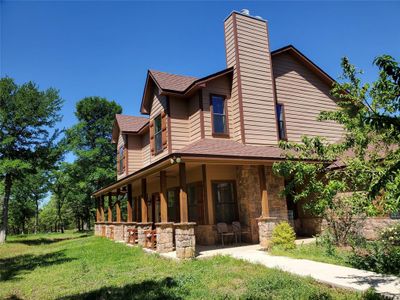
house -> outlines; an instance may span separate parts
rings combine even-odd
[[[175,248],[178,258],[188,258],[194,256],[196,244],[210,245],[218,242],[216,224],[222,222],[230,225],[237,220],[248,233],[243,238],[246,242],[267,245],[274,225],[281,220],[287,220],[293,223],[298,234],[313,234],[316,230],[316,220],[307,216],[293,203],[280,194],[285,184],[284,179],[273,174],[272,163],[283,159],[278,144],[280,140],[299,141],[302,135],[322,136],[332,142],[338,141],[343,135],[343,128],[332,121],[316,121],[320,111],[337,110],[337,104],[330,95],[333,79],[292,45],[271,52],[267,21],[250,15],[245,9],[242,13],[232,12],[224,21],[226,60],[227,68],[201,78],[166,73],[152,70],[148,70],[140,111],[145,117],[116,115],[112,136],[117,149],[117,181],[93,193],[97,203],[97,221],[95,230],[97,235],[104,235],[119,240],[127,239],[127,230],[137,227],[139,244],[145,243],[145,231],[156,227],[157,235],[157,252],[169,252]]]

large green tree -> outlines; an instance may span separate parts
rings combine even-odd
[[[83,209],[83,213],[86,225],[90,228],[90,221],[92,217],[94,205],[90,195],[96,190],[110,183],[115,180],[115,168],[116,162],[115,147],[111,142],[113,121],[114,123],[115,115],[121,113],[123,108],[114,101],[108,101],[107,99],[98,97],[88,97],[79,101],[76,106],[76,110],[75,114],[79,122],[67,131],[67,142],[75,157],[74,165],[71,170],[75,182],[75,186],[81,191],[76,193],[85,196],[80,199],[80,204]]]
[[[2,216],[0,230],[0,243],[5,242],[7,233],[9,201],[14,180],[22,178],[37,168],[46,169],[59,159],[60,154],[56,149],[56,141],[60,131],[54,130],[55,125],[60,121],[61,117],[59,113],[63,102],[59,95],[58,91],[52,88],[43,91],[39,90],[38,86],[32,82],[18,85],[9,77],[0,79],[0,178],[3,182],[4,186],[4,194],[2,204]]]

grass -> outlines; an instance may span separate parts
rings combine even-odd
[[[310,244],[305,244],[297,245],[295,249],[287,250],[278,247],[274,247],[268,252],[272,255],[281,256],[286,256],[294,258],[303,259],[307,259],[315,261],[333,264],[345,266],[351,266],[348,262],[349,251],[344,250],[336,247],[333,254],[328,253],[324,247],[312,243]]]
[[[177,262],[146,254],[138,247],[130,247],[102,238],[69,232],[64,234],[53,234],[18,237],[11,237],[5,245],[0,245],[0,299],[204,299],[364,299],[363,294],[331,288],[306,278],[299,277],[280,271],[221,256],[205,260],[195,260],[184,262]]]

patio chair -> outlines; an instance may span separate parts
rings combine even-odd
[[[128,234],[128,243],[131,244],[136,244],[138,241],[138,230],[134,228],[132,228],[127,230]]]
[[[234,233],[228,231],[228,227],[226,223],[217,223],[217,232],[221,239],[222,246],[224,246],[224,237],[227,236],[234,236]]]
[[[239,241],[241,244],[242,240],[242,234],[250,234],[250,231],[247,230],[243,231],[241,225],[241,223],[237,221],[233,221],[235,222],[232,222],[232,228],[234,235],[235,233],[236,243],[239,236]]]
[[[145,233],[146,241],[146,247],[149,248],[154,249],[156,248],[157,238],[156,230],[147,230],[143,233]]]

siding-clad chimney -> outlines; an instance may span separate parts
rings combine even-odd
[[[275,95],[272,74],[272,69],[267,22],[264,20],[240,13],[234,12],[224,21],[227,67],[234,67],[234,73],[231,98],[233,111],[233,136],[235,140],[248,144],[257,145],[268,145],[277,144],[277,127],[275,109]]]

